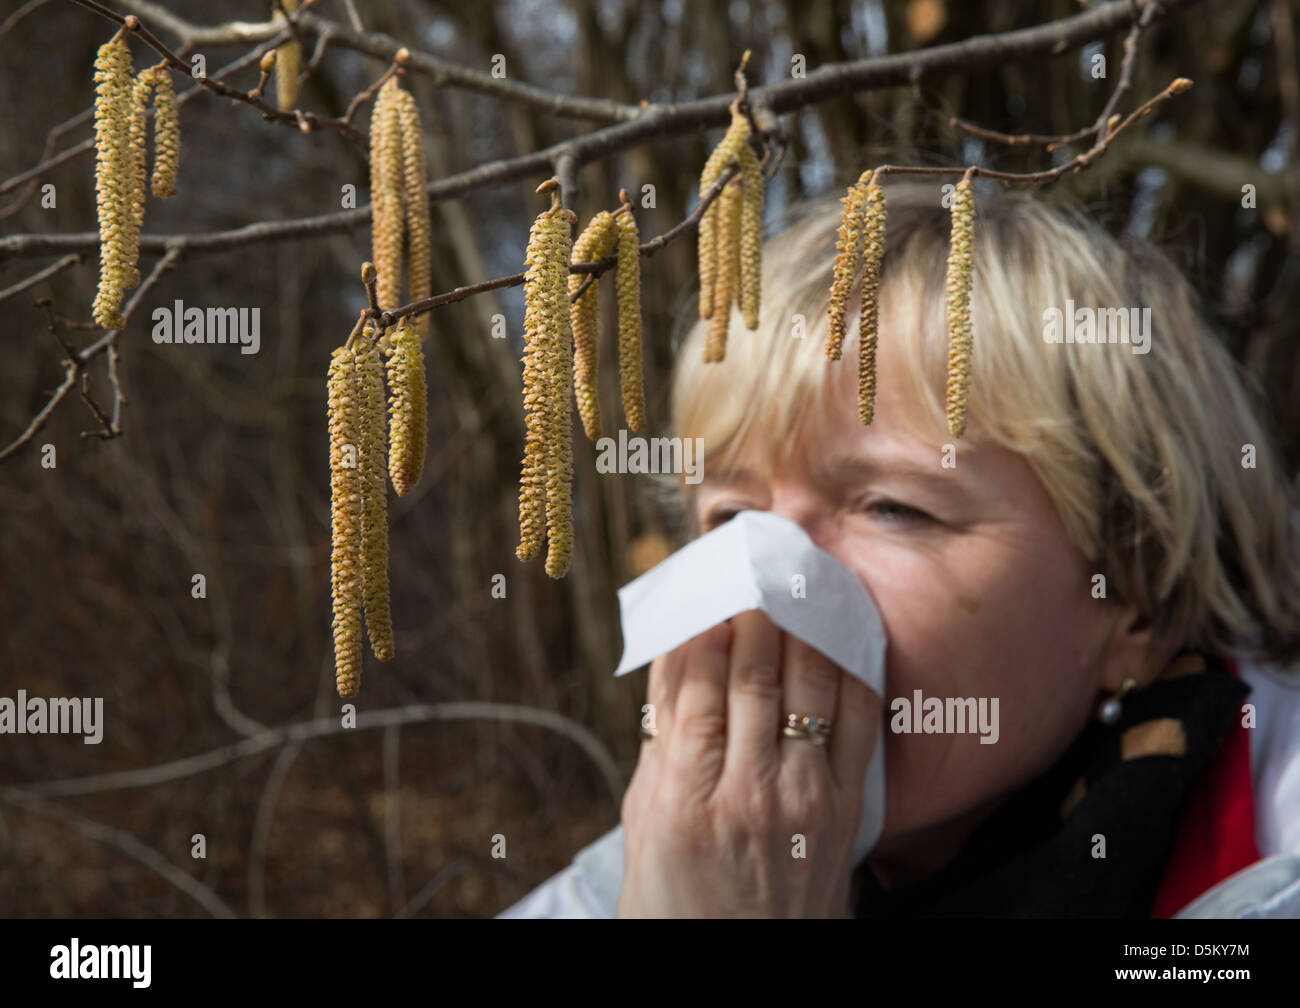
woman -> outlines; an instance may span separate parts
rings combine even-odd
[[[834,198],[796,209],[799,221],[765,246],[762,327],[750,334],[735,316],[724,362],[701,364],[705,323],[696,324],[681,349],[673,385],[673,433],[704,438],[704,481],[682,486],[693,533],[707,532],[744,508],[781,513],[860,576],[878,606],[888,638],[884,701],[756,610],[739,615],[652,663],[647,694],[657,713],[657,736],[646,740],[622,807],[622,824],[502,916],[1171,916],[1178,913],[1300,915],[1300,618],[1300,511],[1233,362],[1200,320],[1187,285],[1162,256],[1020,194],[978,192],[973,303],[974,349],[966,435],[953,439],[945,424],[947,214],[935,185],[890,185],[881,285],[875,417],[869,426],[857,419],[857,333],[851,330],[842,361],[825,358],[825,326],[840,207]],[[995,745],[971,733],[904,733],[880,708],[919,689],[924,697],[997,697],[1000,725]],[[885,731],[886,805],[882,837],[862,864],[851,863],[864,771],[878,731]],[[1053,342],[1083,309],[1138,309],[1126,343]],[[788,714],[824,716],[832,725],[826,745],[778,731]],[[792,856],[793,835],[805,837],[806,856]]]

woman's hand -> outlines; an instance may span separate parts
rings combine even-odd
[[[873,692],[809,645],[781,631],[762,611],[753,609],[707,631],[652,663],[648,691],[658,735],[643,742],[636,771],[623,801],[624,873],[617,915],[621,917],[851,917],[852,846],[859,824],[865,772],[879,731],[880,700]],[[780,734],[787,713],[819,715],[833,722],[830,742],[822,745]]]

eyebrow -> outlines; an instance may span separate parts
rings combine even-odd
[[[959,469],[944,470],[922,466],[908,460],[894,459],[879,460],[854,454],[818,458],[810,467],[813,477],[821,482],[838,483],[892,476],[915,481],[943,493],[970,497],[970,488]],[[707,477],[711,482],[736,486],[761,484],[762,477],[753,470],[742,466],[716,468],[710,472],[706,466]]]

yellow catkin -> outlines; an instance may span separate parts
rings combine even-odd
[[[431,293],[431,233],[428,196],[426,188],[426,166],[419,113],[413,94],[399,88],[396,93],[402,162],[405,221],[409,246],[408,272],[411,302],[427,298]],[[432,318],[425,312],[414,320],[413,327],[420,340],[427,339]]]
[[[398,306],[400,299],[402,251],[404,232],[403,167],[398,106],[400,101],[396,79],[391,77],[381,89],[375,104],[371,121],[370,154],[372,217],[372,259],[377,271],[377,298],[381,308],[390,309]]]
[[[640,274],[639,229],[633,213],[630,209],[616,217],[618,231],[616,279],[618,307],[620,380],[623,406],[627,426],[634,431],[640,431],[646,428],[642,357],[642,326],[640,292]]]
[[[739,299],[746,326],[751,331],[758,328],[760,315],[762,267],[761,263],[764,196],[764,184],[760,164],[750,145],[746,142],[740,146],[742,198],[739,257]]]
[[[95,323],[106,329],[120,328],[126,324],[120,310],[131,266],[127,263],[129,221],[128,217],[130,104],[133,91],[129,47],[120,33],[99,49],[94,63],[96,92],[94,108],[96,163],[96,200],[100,237],[100,277],[92,312]]]
[[[960,438],[965,428],[973,342],[971,315],[971,295],[974,261],[974,227],[975,209],[973,188],[969,177],[964,177],[956,187],[951,214],[950,250],[947,268],[947,315],[949,334],[949,348],[946,410],[950,432]]]
[[[550,332],[547,340],[550,376],[550,404],[553,416],[547,466],[546,503],[548,550],[545,565],[546,574],[558,580],[568,572],[573,546],[572,510],[572,419],[573,351],[567,299],[568,264],[571,260],[571,233],[572,211],[554,212],[549,241],[551,248],[545,260],[547,276],[543,289],[547,300]]]
[[[278,105],[281,110],[286,111],[293,109],[296,105],[299,97],[301,61],[301,45],[295,41],[289,41],[277,48],[277,57],[275,63],[275,71]],[[292,14],[298,7],[298,0],[283,0],[285,10]],[[274,19],[277,24],[285,24],[284,15],[276,7]]]
[[[395,492],[401,497],[420,480],[427,443],[427,396],[424,360],[419,336],[406,325],[400,325],[393,337],[388,363],[388,374],[390,393],[390,439],[389,472]]]
[[[126,234],[125,259],[129,268],[126,283],[128,290],[138,286],[141,278],[138,268],[139,238],[144,219],[147,177],[147,111],[153,89],[153,74],[145,70],[134,81],[130,104],[128,137],[129,183],[126,194],[128,228]]]
[[[358,690],[362,663],[361,619],[363,602],[362,549],[362,515],[359,408],[356,384],[355,358],[352,351],[340,348],[333,353],[328,375],[328,410],[330,445],[332,528],[331,576],[333,609],[333,633],[337,687],[340,697],[353,697]]]
[[[742,199],[739,182],[734,181],[726,187],[720,199],[719,218],[716,229],[716,271],[713,300],[713,312],[707,334],[704,355],[704,362],[721,362],[725,356],[732,307],[735,301],[739,272],[738,253],[741,203]]]
[[[700,318],[712,318],[716,286],[718,245],[716,235],[717,225],[720,218],[722,198],[720,195],[706,210],[700,222],[698,244],[700,295]],[[741,162],[743,148],[747,147],[750,130],[748,119],[733,107],[731,124],[723,138],[707,160],[700,179],[701,197],[716,181],[733,157]]]
[[[553,224],[548,211],[539,215],[532,225],[526,253],[523,377],[526,444],[521,467],[519,518],[520,526],[520,543],[515,555],[521,560],[529,560],[540,552],[545,532],[547,456],[552,417],[548,379],[547,341],[549,332],[545,310],[545,259],[550,250],[549,231]]]
[[[862,282],[859,323],[860,348],[859,357],[859,418],[864,425],[873,421],[876,384],[876,355],[878,336],[878,319],[880,272],[884,251],[887,208],[883,188],[875,183],[867,187],[862,254],[863,276]]]
[[[377,659],[387,662],[395,655],[389,595],[387,490],[388,448],[383,370],[378,347],[356,353],[356,387],[358,402],[359,454],[362,525],[362,547],[361,552],[365,620],[372,651]],[[367,339],[374,333],[366,330]]]
[[[173,84],[170,72],[166,66],[152,68],[152,73],[155,86],[154,107],[154,156],[151,181],[152,195],[156,198],[165,199],[175,195],[180,147],[179,123]]]
[[[861,180],[849,189],[841,201],[843,207],[838,235],[828,318],[827,357],[832,360],[841,359],[846,330],[845,321],[848,301],[856,276],[861,256],[861,248],[867,198],[867,186]]]
[[[594,277],[582,296],[569,307],[574,346],[574,392],[585,434],[593,441],[601,437],[601,423],[598,394],[598,361],[599,319],[598,284]],[[573,264],[590,263],[605,258],[613,251],[617,235],[617,228],[612,214],[602,210],[591,221],[573,245]],[[569,274],[568,285],[570,298],[590,278],[590,274]]]

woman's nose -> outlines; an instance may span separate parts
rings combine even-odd
[[[831,510],[817,495],[805,490],[775,487],[773,492],[772,505],[769,510],[799,524],[817,546],[829,552],[833,537],[833,526]]]

